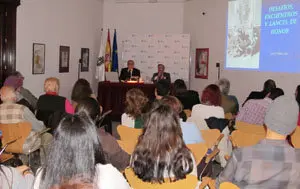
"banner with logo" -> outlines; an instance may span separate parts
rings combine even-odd
[[[146,82],[151,80],[153,73],[157,72],[157,64],[165,64],[165,71],[171,74],[171,79],[173,83],[177,79],[182,79],[188,83],[189,81],[189,73],[190,41],[190,35],[186,34],[147,34],[143,35],[137,34],[131,34],[127,39],[123,41],[123,47],[122,60],[124,63],[131,59],[135,61],[135,67],[141,70],[141,74],[143,78]]]

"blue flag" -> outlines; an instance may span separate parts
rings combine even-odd
[[[117,38],[116,29],[114,32],[113,45],[112,60],[112,70],[110,71],[114,72],[118,72],[118,58],[117,43]]]

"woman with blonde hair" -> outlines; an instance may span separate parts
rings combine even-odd
[[[126,105],[125,112],[122,116],[121,120],[121,124],[127,126],[137,128],[142,128],[143,123],[142,118],[142,114],[144,109],[148,103],[149,100],[148,99],[143,92],[139,89],[133,88],[135,89],[130,89],[126,94],[126,99],[125,103]]]
[[[50,124],[50,117],[54,115],[54,113],[61,114],[67,113],[72,114],[74,114],[74,109],[72,105],[69,100],[64,97],[58,95],[59,93],[60,84],[58,79],[54,77],[50,77],[45,80],[44,86],[44,90],[46,94],[40,96],[37,103],[37,115],[36,115],[39,120],[43,121],[46,126],[49,126],[53,127],[54,126]]]

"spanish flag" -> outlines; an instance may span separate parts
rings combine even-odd
[[[105,51],[105,71],[107,72],[111,72],[112,63],[111,60],[111,50],[110,35],[110,31],[108,28],[108,33]]]

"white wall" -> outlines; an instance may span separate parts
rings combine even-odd
[[[118,36],[118,51],[122,53],[122,41],[126,39],[130,35],[134,33],[139,34],[164,34],[168,33],[177,34],[181,34],[183,31],[183,17],[184,3],[177,2],[171,3],[115,3],[115,0],[104,0],[103,11],[104,9],[103,18],[103,26],[105,31],[109,28],[112,30],[117,28]],[[121,53],[119,53],[119,63],[120,67],[124,67],[121,60]],[[111,43],[112,41],[113,31],[111,31]]]
[[[103,3],[99,0],[23,0],[17,11],[17,58],[16,69],[22,73],[25,77],[24,85],[33,92],[37,96],[43,93],[43,85],[44,79],[51,76],[58,77],[61,83],[60,95],[69,97],[71,92],[72,86],[77,79],[78,61],[80,57],[81,48],[90,48],[90,67],[89,72],[82,72],[80,76],[89,80],[95,88],[96,82],[94,79],[95,65],[99,50],[100,38],[100,31],[102,24],[102,13]],[[46,65],[45,74],[41,75],[32,75],[32,45],[35,43],[46,43]],[[70,66],[69,73],[59,73],[59,45],[65,45],[70,46]]]
[[[191,88],[201,92],[207,84],[216,83],[217,77],[216,61],[221,63],[221,77],[227,77],[231,82],[231,93],[237,96],[241,104],[243,102],[251,90],[262,90],[263,84],[264,81],[270,78],[275,80],[278,86],[284,90],[286,94],[290,95],[294,94],[296,86],[300,83],[299,74],[276,73],[272,73],[253,71],[229,71],[224,69],[226,35],[227,13],[227,0],[193,0],[185,3],[184,12],[184,33],[190,33],[192,44],[191,48],[192,54],[191,52],[193,68],[191,75],[194,77],[195,48],[210,48],[209,76],[208,80],[192,78],[191,81]],[[202,12],[206,13],[203,17]]]

